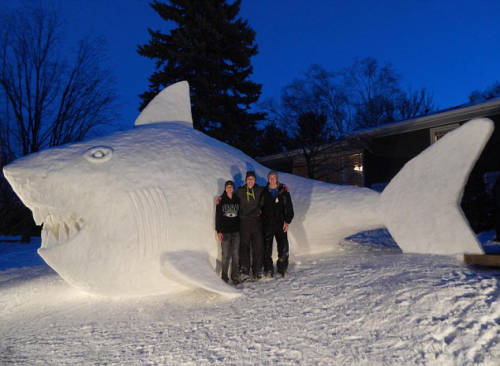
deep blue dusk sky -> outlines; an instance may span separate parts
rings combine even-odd
[[[413,1],[389,0],[362,0],[349,2],[341,0],[243,0],[240,14],[255,30],[259,54],[252,59],[254,70],[253,80],[264,85],[261,98],[278,97],[282,88],[306,70],[314,62],[330,70],[337,70],[351,64],[354,58],[371,56],[382,62],[390,61],[403,78],[403,85],[415,88],[425,87],[432,92],[438,108],[446,108],[466,102],[470,92],[475,89],[483,89],[500,79],[500,0],[417,0]],[[147,0],[37,0],[43,4],[56,4],[62,11],[66,19],[69,40],[77,40],[84,35],[103,36],[108,42],[109,66],[115,77],[120,98],[121,126],[131,126],[138,114],[139,95],[149,87],[147,79],[154,69],[153,62],[136,54],[136,46],[149,40],[147,28],[168,30],[167,25],[149,6]],[[23,0],[9,0],[8,6],[15,6]]]

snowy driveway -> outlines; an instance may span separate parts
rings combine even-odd
[[[355,244],[346,242],[341,253],[304,258],[292,268],[289,278],[244,284],[242,288],[244,297],[226,302],[202,291],[186,293],[174,300],[161,296],[130,300],[112,300],[88,296],[71,288],[45,265],[5,269],[0,274],[0,364],[57,365],[83,364],[122,365],[230,364],[385,365],[403,364],[448,365],[500,365],[500,271],[467,268],[455,257],[401,254],[396,248]]]

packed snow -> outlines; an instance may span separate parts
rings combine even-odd
[[[38,258],[36,251],[39,241],[28,244],[0,241],[0,364],[83,365],[194,365],[217,364],[251,365],[260,364],[344,365],[500,365],[500,271],[467,267],[459,257],[402,253],[385,230],[364,232],[342,242],[337,253],[297,257],[288,277],[239,285],[244,296],[232,300],[201,290],[186,290],[181,296],[173,298],[166,295],[116,299],[89,295],[70,286]]]
[[[443,254],[456,254],[460,253],[483,254],[481,247],[469,225],[467,219],[459,207],[469,175],[494,130],[494,124],[488,119],[476,119],[447,134],[416,157],[409,161],[404,167],[391,181],[382,194],[382,210],[385,214],[384,223],[398,244],[405,252]]]
[[[137,128],[92,140],[46,150],[18,160],[4,168],[5,176],[23,202],[33,211],[35,222],[43,224],[42,243],[39,254],[67,282],[80,289],[99,295],[120,296],[156,295],[165,293],[178,294],[191,288],[200,288],[232,297],[239,293],[219,279],[213,270],[220,255],[214,231],[215,197],[222,193],[223,182],[231,178],[241,185],[246,170],[256,170],[259,184],[264,184],[268,169],[233,147],[218,141],[192,128],[188,83],[181,82],[163,90],[148,106],[136,121]],[[345,237],[361,231],[387,226],[403,251],[445,254],[482,252],[459,207],[460,198],[469,172],[493,130],[490,120],[475,120],[450,133],[426,151],[408,163],[382,194],[366,188],[333,185],[282,173],[279,178],[290,188],[296,216],[289,228],[289,239],[294,255],[307,255],[341,250],[339,244]]]

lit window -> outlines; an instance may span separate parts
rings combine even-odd
[[[363,165],[361,164],[357,164],[355,165],[354,166],[354,171],[361,172],[363,172]]]

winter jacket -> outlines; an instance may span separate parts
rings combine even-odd
[[[231,200],[227,195],[225,191],[221,197],[221,201],[216,207],[216,222],[215,226],[217,233],[232,233],[239,232],[240,220],[239,216],[240,204],[240,199],[234,193]]]
[[[262,195],[264,191],[264,187],[258,186],[256,183],[252,189],[248,189],[246,185],[240,187],[236,190],[236,194],[240,200],[240,209],[239,214],[242,219],[249,217],[255,218],[260,217],[261,213],[262,205]]]
[[[271,227],[282,226],[285,222],[290,224],[294,216],[293,206],[290,194],[284,188],[281,183],[277,188],[277,192],[275,197],[270,191],[269,186],[266,186],[264,193],[262,213],[263,221],[265,227]]]

